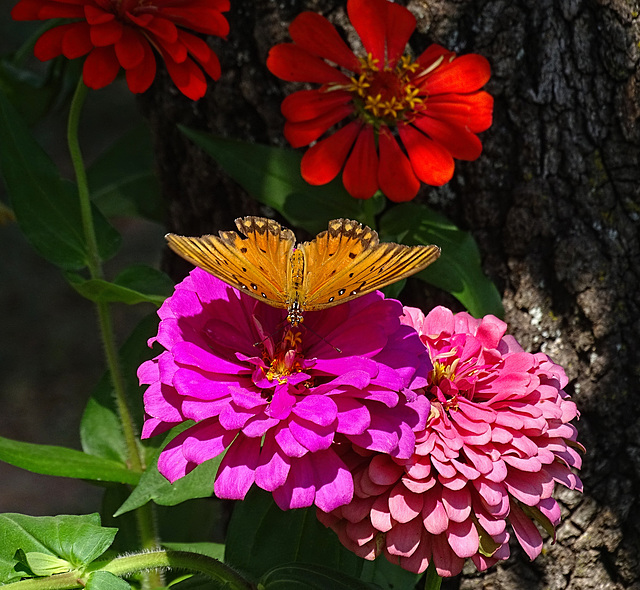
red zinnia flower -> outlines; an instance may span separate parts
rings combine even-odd
[[[217,80],[221,73],[219,59],[203,39],[185,30],[222,37],[228,34],[229,26],[222,13],[230,9],[229,0],[20,0],[11,12],[14,20],[44,20],[52,18],[70,18],[79,20],[57,26],[44,33],[37,42],[33,51],[38,59],[45,61],[61,55],[71,59],[87,55],[83,70],[83,80],[88,87],[98,89],[108,85],[114,80],[121,67],[125,69],[129,89],[135,93],[146,92],[155,77],[156,62],[152,47],[160,54],[174,83],[183,94],[196,101],[206,93],[207,84],[203,71]]]
[[[344,166],[343,183],[348,192],[356,198],[369,198],[380,188],[393,202],[414,199],[421,182],[432,185],[443,185],[452,178],[454,167],[453,159],[473,160],[479,157],[482,147],[476,133],[486,130],[492,122],[493,97],[480,89],[490,78],[490,67],[485,57],[473,54],[458,57],[438,45],[432,45],[415,59],[403,52],[416,24],[415,18],[406,8],[384,0],[348,0],[347,13],[367,53],[358,58],[345,43],[331,23],[319,14],[308,12],[301,13],[290,25],[291,43],[280,44],[271,49],[266,65],[272,73],[286,81],[319,83],[321,88],[295,92],[283,101],[282,112],[286,119],[284,134],[294,148],[311,144],[337,123],[349,118],[347,124],[309,149],[302,159],[302,175],[309,184],[319,185],[332,181]],[[399,147],[396,134],[404,148]]]

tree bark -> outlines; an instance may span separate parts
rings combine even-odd
[[[541,556],[532,564],[514,544],[511,559],[480,575],[469,565],[460,579],[446,583],[446,588],[507,590],[606,589],[640,588],[639,548],[640,518],[637,504],[640,469],[640,418],[634,410],[640,405],[639,289],[640,149],[640,27],[640,2],[619,0],[411,0],[406,4],[418,18],[418,33],[410,40],[416,54],[433,41],[460,53],[479,53],[491,60],[493,76],[486,89],[495,97],[494,125],[481,136],[485,149],[478,161],[457,163],[454,178],[445,188],[424,188],[417,198],[442,211],[477,238],[483,257],[484,269],[502,292],[509,328],[527,351],[544,351],[565,368],[570,380],[568,391],[580,408],[579,439],[587,449],[583,471],[584,494],[557,489],[564,516],[554,545],[549,539]],[[211,39],[221,59],[224,74],[196,104],[178,94],[164,75],[140,101],[154,131],[159,172],[170,207],[170,230],[196,235],[231,228],[236,215],[273,214],[254,202],[176,129],[177,123],[230,137],[284,146],[280,101],[295,87],[275,79],[264,66],[269,47],[288,39],[287,26],[301,10],[317,10],[342,27],[352,41],[343,2],[335,0],[233,1],[229,19],[232,30],[227,41]]]

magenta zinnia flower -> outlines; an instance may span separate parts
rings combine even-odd
[[[158,310],[161,320],[156,340],[167,350],[139,367],[140,382],[149,385],[143,397],[147,416],[142,437],[154,436],[188,420],[197,422],[173,439],[161,453],[158,463],[159,471],[172,482],[186,475],[193,467],[226,451],[215,480],[215,494],[221,498],[242,499],[253,483],[272,493],[277,504],[284,509],[316,505],[325,512],[351,501],[354,488],[351,474],[334,449],[337,439],[404,460],[411,456],[415,442],[413,429],[426,419],[428,404],[410,391],[423,386],[431,364],[414,328],[401,324],[402,304],[374,293],[322,312],[306,312],[303,326],[287,326],[285,310],[276,309],[239,292],[202,270],[195,268]]]
[[[193,100],[201,98],[206,92],[207,82],[204,73],[217,80],[221,73],[219,60],[214,52],[198,34],[226,37],[230,28],[222,13],[229,10],[229,0],[20,0],[12,10],[14,20],[43,20],[63,18],[73,21],[50,28],[35,42],[34,53],[42,62],[61,55],[71,59],[86,56],[83,68],[83,81],[89,88],[99,89],[113,82],[122,67],[125,71],[129,89],[136,94],[146,91],[154,80],[156,73],[156,55],[165,62],[169,75],[182,93]]]
[[[479,321],[466,313],[453,314],[450,310],[438,306],[425,317],[418,309],[406,308],[404,322],[416,328],[430,355],[433,367],[425,393],[432,406],[425,430],[417,433],[415,451],[409,461],[351,448],[342,457],[354,473],[355,491],[353,502],[328,514],[318,513],[320,519],[337,532],[343,544],[362,557],[373,560],[380,552],[405,569],[420,573],[432,562],[441,577],[459,574],[466,558],[471,558],[480,571],[509,556],[507,523],[531,560],[541,552],[542,538],[534,520],[552,535],[560,519],[560,509],[552,494],[556,482],[581,491],[581,481],[571,470],[582,465],[575,429],[569,422],[578,416],[577,408],[562,389],[567,383],[565,372],[544,354],[525,353],[512,336],[504,336],[506,323],[490,315]]]
[[[472,54],[459,57],[437,45],[432,45],[416,58],[404,51],[416,24],[415,17],[405,8],[386,0],[347,0],[347,13],[364,46],[364,54],[357,56],[345,43],[332,24],[320,14],[303,12],[290,25],[291,42],[272,47],[266,64],[273,74],[286,81],[320,83],[319,89],[297,91],[282,102],[282,112],[286,119],[284,135],[294,148],[312,144],[337,124],[345,123],[339,130],[316,143],[304,155],[301,168],[302,177],[313,186],[328,183],[344,168],[342,179],[346,190],[356,198],[370,198],[379,188],[392,201],[406,201],[415,198],[421,182],[431,185],[443,185],[452,178],[455,159],[474,160],[480,156],[482,145],[476,134],[491,126],[493,98],[479,89],[490,79],[490,66],[483,56]]]

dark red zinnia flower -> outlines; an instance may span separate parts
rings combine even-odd
[[[230,9],[229,0],[20,0],[11,12],[14,20],[44,20],[54,18],[71,18],[72,22],[56,26],[43,34],[36,43],[34,50],[36,57],[43,61],[62,55],[70,59],[86,56],[83,71],[84,83],[91,88],[98,89],[108,85],[114,80],[121,67],[125,70],[129,89],[135,93],[143,92],[149,88],[156,75],[156,60],[154,50],[161,56],[174,83],[184,95],[194,100],[201,98],[206,92],[207,84],[204,72],[216,80],[220,75],[220,62],[204,40],[188,31],[225,38],[229,31],[229,26],[222,13]]]
[[[421,182],[432,185],[443,185],[452,178],[455,159],[473,160],[479,157],[482,146],[476,134],[487,129],[492,121],[493,98],[480,89],[490,78],[489,62],[481,55],[469,54],[460,57],[435,44],[414,59],[403,51],[416,25],[415,17],[405,8],[386,0],[347,0],[348,15],[367,53],[358,57],[344,42],[332,24],[321,15],[310,12],[301,13],[290,25],[291,42],[271,48],[266,64],[272,73],[286,81],[318,83],[320,88],[295,92],[282,102],[282,112],[286,119],[284,134],[293,147],[309,146],[337,123],[346,122],[336,132],[319,141],[306,152],[302,161],[302,175],[309,184],[320,185],[331,181],[344,168],[342,176],[345,188],[355,198],[369,198],[380,188],[391,201],[404,201],[415,198]]]

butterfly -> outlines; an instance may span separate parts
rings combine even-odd
[[[287,319],[293,327],[303,322],[303,312],[319,310],[338,305],[376,290],[418,272],[436,260],[440,254],[440,247],[433,245],[408,246],[394,243],[380,242],[376,231],[355,221],[344,219],[336,219],[329,222],[328,229],[309,242],[296,244],[295,234],[272,219],[250,216],[234,220],[242,237],[234,231],[220,231],[218,236],[187,237],[170,233],[165,236],[170,248],[180,256],[232,286],[272,306],[289,310]]]

